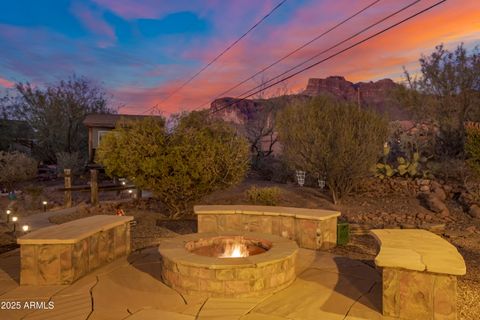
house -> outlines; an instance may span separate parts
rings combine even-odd
[[[89,114],[84,118],[83,124],[87,127],[88,131],[88,145],[89,159],[88,164],[95,164],[95,153],[98,146],[103,136],[107,133],[115,128],[120,121],[140,120],[150,116],[131,115],[117,114]]]

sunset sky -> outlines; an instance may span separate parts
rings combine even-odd
[[[120,108],[119,113],[139,114],[148,110],[155,104],[166,114],[208,105],[216,96],[374,1],[372,0],[288,0],[246,37],[184,88],[163,102],[166,97],[251,27],[281,1],[271,0],[174,0],[3,0],[0,7],[0,94],[6,93],[17,82],[28,82],[40,86],[66,78],[73,73],[87,77],[102,84],[112,97],[112,103]],[[376,80],[388,77],[399,81],[404,66],[413,71],[417,69],[419,55],[430,53],[437,44],[443,43],[450,49],[463,42],[468,49],[480,44],[480,0],[449,0],[443,4],[362,45],[344,53],[290,80],[279,89],[272,88],[268,94],[272,95],[287,88],[291,92],[300,92],[305,86],[308,78],[341,75],[354,82]],[[375,5],[363,14],[309,46],[255,79],[227,94],[234,97],[312,56],[413,1],[385,0]],[[361,39],[436,2],[425,0],[419,2],[404,12],[354,39]],[[326,57],[354,42],[350,42],[321,56]]]

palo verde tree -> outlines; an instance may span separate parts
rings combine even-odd
[[[457,157],[463,154],[465,138],[465,121],[478,121],[480,117],[480,110],[479,106],[480,100],[480,51],[478,46],[469,52],[463,45],[459,45],[454,51],[449,51],[439,44],[431,55],[420,57],[420,74],[416,77],[411,76],[405,69],[405,84],[397,93],[397,97],[405,108],[413,113],[418,120],[439,124],[440,132],[436,145],[438,146],[437,155],[441,157]]]
[[[245,175],[248,168],[249,149],[247,141],[236,133],[232,127],[223,121],[209,117],[208,112],[192,112],[188,114],[177,115],[174,122],[176,127],[167,130],[164,117],[150,117],[142,120],[123,123],[104,137],[97,151],[97,159],[105,168],[108,174],[130,178],[140,188],[149,190],[170,209],[170,218],[179,218],[193,202],[216,190],[225,188],[241,181]]]
[[[371,169],[377,160],[387,136],[387,122],[383,117],[372,111],[361,110],[357,106],[325,96],[320,96],[312,99],[298,102],[287,107],[279,113],[277,121],[279,133],[279,139],[283,147],[284,158],[292,169],[304,170],[318,177],[326,176],[326,183],[332,194],[333,202],[337,203],[341,198],[349,193],[361,182],[363,178],[371,174]]]
[[[48,161],[55,162],[57,153],[72,153],[77,152],[82,155],[86,155],[88,146],[87,131],[82,122],[88,113],[114,113],[113,109],[108,106],[107,96],[104,90],[93,82],[83,77],[72,76],[67,80],[63,80],[43,88],[35,87],[28,83],[18,83],[15,87],[21,99],[14,106],[15,114],[18,119],[27,121],[35,133],[35,153],[40,159]]]

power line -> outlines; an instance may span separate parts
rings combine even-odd
[[[163,98],[160,103],[164,102],[187,85],[205,70],[214,63],[227,52],[232,48],[252,31],[265,20],[275,11],[283,5],[287,0],[283,0],[278,4],[262,18],[257,22],[248,30],[221,52],[213,59],[192,76],[176,89],[171,93],[166,96],[168,97]]]
[[[318,57],[327,52],[351,40],[361,34],[378,25],[383,22],[400,13],[420,2],[422,0],[416,0],[383,18],[377,21],[357,32],[351,36],[322,51],[318,53],[306,60],[300,63],[278,75],[255,87],[239,95],[240,96],[247,94],[252,91],[256,90],[275,80],[288,73],[302,66]],[[266,88],[262,89],[265,90]]]
[[[231,103],[211,112],[212,114],[220,111],[232,105],[248,98],[264,90],[274,86],[278,84],[310,69],[326,61],[331,59],[336,56],[357,46],[401,24],[423,13],[430,10],[439,5],[447,1],[448,0],[442,0],[398,22],[384,29],[345,48],[329,56],[298,71],[273,83],[262,89],[252,93]]]
[[[281,62],[314,42],[331,32],[339,27],[367,10],[382,0],[377,0],[340,22],[335,25],[302,45],[274,62],[258,71],[254,74],[237,84],[223,92],[217,95],[214,100],[223,96],[227,93],[237,88],[250,80]],[[194,108],[194,110],[200,108],[209,103],[208,101],[200,106]]]

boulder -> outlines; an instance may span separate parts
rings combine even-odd
[[[448,197],[449,196],[452,194],[453,188],[452,186],[448,185],[443,185],[443,189]]]
[[[468,213],[472,218],[480,218],[480,206],[476,205],[478,204],[474,204],[470,206]]]
[[[430,187],[427,185],[421,185],[420,187],[420,191],[423,192],[428,192],[430,191]]]
[[[444,201],[448,198],[447,197],[446,193],[442,187],[438,182],[432,181],[431,185],[430,186],[430,192],[436,196],[438,198],[443,201]]]
[[[445,203],[438,196],[433,193],[425,193],[423,197],[426,207],[431,211],[442,214],[442,216],[445,216],[449,214],[449,211]]]

